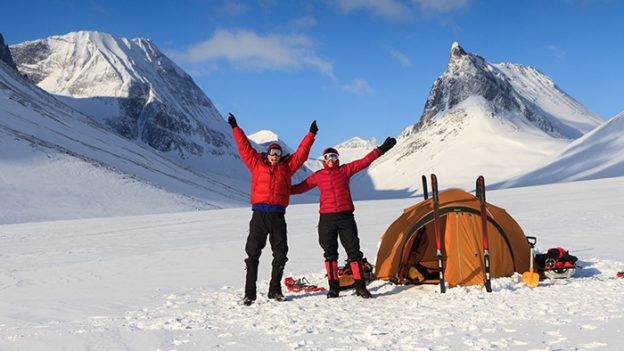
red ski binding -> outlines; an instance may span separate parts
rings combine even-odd
[[[323,287],[319,287],[313,284],[310,284],[306,278],[304,277],[297,279],[292,278],[294,277],[287,277],[284,279],[284,283],[289,292],[306,292],[323,291],[326,289]]]

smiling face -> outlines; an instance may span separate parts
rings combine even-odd
[[[280,161],[282,153],[283,152],[279,149],[273,148],[274,149],[269,149],[267,157],[267,159],[270,165],[272,166],[276,165]]]
[[[269,164],[272,166],[277,165],[275,164],[279,163],[281,156],[273,154],[269,154],[267,159],[268,159]]]
[[[337,153],[328,153],[323,156],[325,162],[329,168],[333,168],[337,166],[338,166],[339,162],[338,155]]]

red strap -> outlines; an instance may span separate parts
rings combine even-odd
[[[360,280],[362,279],[362,275],[360,269],[359,262],[357,261],[351,261],[350,264],[353,274],[355,280]]]

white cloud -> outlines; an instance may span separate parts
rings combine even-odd
[[[554,45],[548,45],[544,47],[550,51],[551,51],[557,62],[561,62],[565,60],[566,56],[566,52]]]
[[[299,69],[307,67],[313,67],[317,69],[323,74],[335,80],[333,66],[330,62],[318,56],[314,51],[315,42],[310,38],[303,35],[287,35],[271,34],[264,36],[259,35],[252,31],[246,30],[231,31],[222,29],[216,31],[210,39],[193,45],[183,52],[173,52],[172,56],[179,60],[192,63],[212,63],[223,60],[240,68],[248,69],[267,70]]]
[[[355,79],[350,83],[342,86],[341,88],[345,91],[355,94],[360,95],[370,95],[374,92],[372,88],[365,80],[361,79]]]
[[[413,3],[419,6],[422,10],[430,12],[449,12],[463,7],[467,5],[469,1],[467,0],[412,0]]]
[[[380,16],[393,20],[409,18],[412,14],[411,9],[400,1],[396,0],[338,0],[334,3],[340,10],[347,13],[359,10],[369,10]]]
[[[401,63],[402,66],[408,67],[412,65],[412,63],[408,56],[401,52],[397,51],[398,50],[389,49],[390,55]]]

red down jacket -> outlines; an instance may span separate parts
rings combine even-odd
[[[349,183],[352,176],[370,165],[375,160],[383,154],[377,147],[361,159],[346,164],[331,168],[323,161],[324,169],[317,171],[302,182],[292,187],[291,194],[300,194],[318,186],[320,193],[320,214],[334,213],[354,210],[354,205],[351,197]]]
[[[275,166],[271,166],[266,159],[264,153],[259,153],[252,147],[243,130],[238,126],[233,129],[233,135],[238,147],[239,153],[243,161],[252,174],[251,195],[250,204],[266,204],[288,206],[291,184],[291,177],[303,164],[307,159],[314,140],[314,134],[310,132],[304,138],[294,154],[283,158]]]

